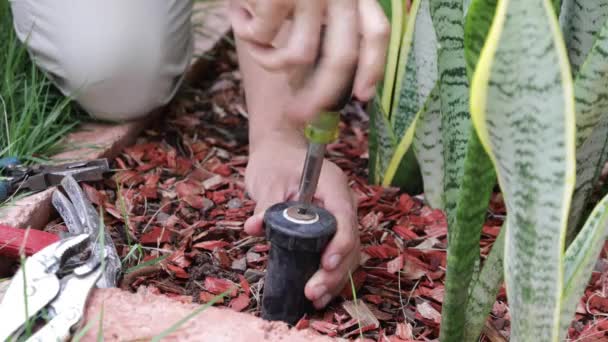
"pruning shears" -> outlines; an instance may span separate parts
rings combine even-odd
[[[87,161],[82,161],[52,165],[42,165],[24,166],[18,158],[11,157],[0,158],[0,202],[5,200],[14,193],[21,190],[27,190],[33,192],[41,191],[49,188],[58,185],[65,176],[70,175],[77,181],[95,181],[103,179],[103,174],[110,171],[108,160],[104,158]]]
[[[58,189],[53,193],[53,204],[64,220],[69,231],[68,235],[50,244],[28,258],[13,277],[0,305],[0,340],[15,340],[23,335],[30,323],[35,323],[41,319],[46,319],[46,324],[32,334],[26,341],[48,341],[67,340],[82,321],[86,303],[91,291],[95,287],[115,287],[121,272],[121,264],[114,245],[107,232],[101,226],[99,216],[72,175],[66,175],[60,183],[67,196]]]

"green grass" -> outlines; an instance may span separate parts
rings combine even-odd
[[[358,302],[355,285],[352,277],[352,273],[349,269],[349,277],[354,303],[355,308],[357,315],[357,320],[359,331],[360,338],[363,342],[363,333],[362,331],[363,327],[362,327],[359,313],[358,308]]]
[[[14,31],[9,1],[0,1],[0,158],[4,156],[17,156],[27,163],[46,159],[53,154],[59,151],[59,142],[66,134],[75,127],[84,116],[71,99],[65,97],[56,89],[42,71],[37,68],[31,60],[24,45],[18,40]]]

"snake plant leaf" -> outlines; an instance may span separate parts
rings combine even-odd
[[[392,11],[391,4],[391,0],[378,0],[387,18],[391,18]]]
[[[475,131],[471,129],[471,135],[468,145],[459,197],[453,218],[448,221],[449,229],[448,236],[447,267],[445,285],[445,295],[443,303],[442,315],[445,319],[441,326],[441,336],[443,341],[462,341],[466,317],[462,313],[462,308],[466,307],[469,299],[468,292],[475,269],[475,265],[479,262],[480,254],[479,246],[481,231],[486,218],[487,209],[495,182],[495,174],[491,161],[484,150]]]
[[[398,95],[394,102],[396,109],[392,110],[391,109],[390,120],[395,136],[400,137],[404,136],[407,129],[412,125],[419,107],[418,103],[419,99],[417,87],[416,55],[411,50],[407,57],[407,62],[401,80],[402,87],[397,87],[396,92]]]
[[[403,137],[406,131],[411,125],[418,112],[425,102],[428,96],[435,85],[437,78],[437,41],[430,14],[429,0],[414,0],[410,9],[409,17],[401,46],[400,58],[395,91],[396,97],[391,108],[391,120],[396,137]]]
[[[578,147],[576,159],[577,163],[577,174],[575,190],[573,195],[572,202],[568,224],[567,243],[571,242],[577,235],[579,224],[583,216],[585,207],[586,207],[594,186],[597,182],[601,171],[607,160],[608,156],[608,113],[604,113],[600,121],[592,132],[590,137],[586,139],[582,146]]]
[[[416,163],[415,155],[411,152],[412,160],[405,158],[410,150],[413,138],[416,118],[424,105],[437,80],[437,69],[436,60],[437,43],[429,9],[429,0],[414,0],[410,10],[410,17],[404,36],[400,56],[408,56],[400,61],[396,91],[397,96],[392,109],[391,120],[395,136],[399,142],[383,177],[383,185],[395,184],[395,178],[403,178],[397,183],[407,185],[416,183],[415,178],[419,176],[418,164],[413,167],[409,164]]]
[[[498,3],[493,24],[473,79],[471,106],[473,122],[483,144],[494,163],[507,208],[505,247],[505,279],[512,316],[511,338],[516,341],[528,339],[533,336],[542,336],[551,341],[558,341],[561,291],[563,280],[563,268],[562,259],[568,214],[575,178],[575,118],[573,85],[566,50],[550,0],[502,0]]]
[[[575,80],[575,102],[577,113],[576,121],[577,129],[576,135],[577,151],[577,180],[570,213],[567,242],[571,241],[576,236],[587,200],[596,182],[606,157],[606,146],[608,135],[608,92],[605,87],[608,82],[608,64],[605,60],[608,56],[608,19],[598,34],[596,41],[588,55]]]
[[[562,1],[563,0],[552,0],[552,4],[555,12],[558,17],[559,17],[560,13],[561,13]]]
[[[442,137],[443,145],[450,148],[444,148],[444,205],[448,220],[454,215],[459,190],[462,180],[463,167],[470,130],[470,118],[468,109],[469,103],[469,81],[467,75],[464,53],[464,22],[462,0],[430,0],[431,15],[438,41],[438,58],[437,63],[438,67],[442,120]]]
[[[577,303],[580,299],[590,278],[593,268],[608,235],[608,196],[605,196],[595,207],[586,222],[583,228],[571,245],[567,249],[564,261],[564,279],[563,300],[561,312],[560,341],[564,340],[564,336],[572,320]]]
[[[562,9],[560,16],[560,23],[562,28],[563,36],[566,42],[573,75],[576,75],[584,62],[595,41],[597,35],[608,16],[608,3],[603,0],[563,0]]]
[[[463,0],[463,15],[466,17],[472,1],[474,0]]]
[[[393,99],[398,62],[404,23],[406,18],[403,0],[390,0],[390,7],[387,0],[383,0],[383,7],[390,21],[391,27],[391,31],[389,41],[389,45],[385,70],[384,79],[381,89],[381,103],[383,111],[386,115],[390,115],[391,106]]]
[[[468,76],[472,77],[478,59],[484,44],[491,25],[498,0],[473,0],[466,18],[465,25],[465,54]]]
[[[504,270],[503,266],[504,258],[504,240],[506,229],[504,223],[499,234],[495,241],[489,254],[478,277],[472,284],[465,312],[466,322],[463,341],[477,341],[479,336],[496,299],[496,297],[504,279]]]
[[[443,173],[444,167],[443,162],[443,146],[441,136],[441,118],[439,92],[439,88],[437,85],[427,99],[427,102],[421,111],[416,121],[416,125],[414,131],[413,148],[420,167],[420,171],[422,175],[425,200],[433,209],[443,209]]]
[[[370,182],[374,184],[379,184],[391,158],[395,149],[396,140],[386,114],[384,112],[378,95],[369,104],[368,110],[370,117],[369,149],[370,157],[370,162],[369,172]]]
[[[608,63],[606,62],[608,57],[608,20],[606,20],[597,36],[597,38],[584,63],[575,79],[575,100],[577,115],[577,134],[576,139],[577,147],[580,147],[599,121],[601,115],[608,113],[608,90],[606,86],[608,83]]]

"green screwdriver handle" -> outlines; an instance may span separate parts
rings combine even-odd
[[[351,100],[352,86],[354,79],[354,74],[352,77],[348,85],[335,105],[328,109],[320,112],[315,119],[308,123],[304,131],[305,135],[310,142],[320,144],[328,144],[334,141],[338,138],[339,134],[340,110]]]
[[[340,119],[339,112],[331,112],[321,112],[318,117],[307,125],[304,132],[307,139],[311,142],[319,144],[328,144],[334,141],[338,138],[339,132],[338,127]]]
[[[306,125],[304,132],[306,137],[310,142],[320,144],[328,144],[338,139],[339,134],[340,110],[348,104],[352,96],[352,89],[356,72],[353,72],[347,85],[342,91],[341,95],[335,103],[319,113],[316,118]],[[317,68],[321,58],[322,46],[325,36],[325,27],[322,27],[319,51],[314,64],[313,70]]]

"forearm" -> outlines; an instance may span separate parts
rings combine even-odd
[[[264,139],[276,139],[286,143],[305,144],[305,139],[302,133],[302,127],[292,121],[288,120],[284,112],[285,103],[291,95],[288,86],[287,77],[281,73],[272,73],[264,69],[254,61],[247,51],[244,44],[237,38],[236,45],[240,69],[242,75],[249,118],[249,138],[250,150],[254,150]]]

